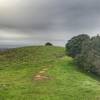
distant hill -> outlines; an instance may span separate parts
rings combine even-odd
[[[0,48],[0,51],[4,51],[8,50],[8,48]]]

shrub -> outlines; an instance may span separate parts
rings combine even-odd
[[[86,70],[87,70],[100,75],[100,36],[95,36],[97,37],[94,37],[89,40],[84,42],[82,47],[82,51],[81,54],[76,57],[76,60],[77,64]]]
[[[44,45],[47,46],[53,46],[53,44],[49,42],[48,42]]]
[[[66,51],[69,56],[75,57],[81,53],[82,46],[83,42],[89,39],[89,36],[85,34],[82,34],[74,37],[70,40],[68,42],[66,45]]]

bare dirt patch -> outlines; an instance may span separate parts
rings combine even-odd
[[[45,80],[50,78],[47,76],[40,75],[36,75],[34,78],[34,80]]]
[[[46,71],[48,71],[48,68],[43,68],[42,70],[37,73],[34,77],[34,80],[45,80],[49,79],[49,76],[46,75]]]
[[[43,74],[46,72],[43,70],[38,73]]]

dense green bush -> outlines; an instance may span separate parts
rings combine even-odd
[[[75,58],[76,64],[85,70],[89,72],[92,72],[96,74],[100,75],[100,37],[99,35],[91,38],[87,35],[86,34],[83,34],[73,37],[71,40],[70,39],[66,45],[67,54]]]
[[[97,37],[94,37],[89,40],[84,42],[82,47],[82,51],[81,54],[76,57],[76,61],[78,65],[85,69],[85,70],[90,71],[92,72],[100,75],[100,36],[95,36]]]
[[[81,52],[83,42],[89,39],[89,36],[85,34],[83,34],[73,37],[71,40],[70,39],[66,45],[66,51],[68,55],[74,57],[80,54]]]
[[[53,46],[53,44],[49,42],[45,43],[45,46]]]

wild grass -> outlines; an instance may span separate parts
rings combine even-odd
[[[15,49],[3,52],[0,53],[0,100],[100,100],[100,82],[98,77],[91,74],[88,74],[79,70],[75,65],[73,60],[71,57],[65,56],[64,49],[64,48],[59,47],[39,46],[36,46],[32,47],[27,47]],[[43,69],[44,68],[48,68],[48,69],[45,74],[45,75],[49,77],[49,79],[45,80],[34,80],[34,76],[38,74],[37,73]]]

